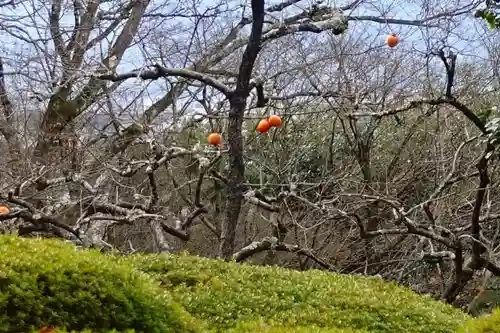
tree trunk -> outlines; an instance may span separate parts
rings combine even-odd
[[[229,161],[228,193],[225,218],[222,223],[219,252],[219,256],[226,259],[230,258],[235,251],[235,245],[236,231],[240,214],[243,198],[243,189],[245,169],[243,158],[243,146],[242,127],[244,111],[246,106],[246,96],[234,96],[231,102],[231,107],[229,115],[228,129]]]
[[[247,46],[243,55],[239,70],[235,91],[228,95],[230,102],[229,120],[228,122],[227,133],[229,148],[229,162],[228,193],[225,218],[222,224],[219,252],[219,256],[225,259],[229,259],[233,255],[235,248],[236,229],[238,224],[243,198],[244,176],[245,170],[243,158],[243,146],[242,127],[243,119],[248,97],[251,89],[250,81],[254,65],[258,54],[260,50],[265,11],[264,10],[265,0],[252,0],[252,28]]]

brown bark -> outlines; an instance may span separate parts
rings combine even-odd
[[[58,85],[52,94],[40,125],[40,132],[34,154],[35,159],[44,164],[50,163],[52,150],[59,150],[56,143],[60,134],[83,112],[105,93],[106,87],[102,80],[92,77],[87,84],[73,100],[68,98],[72,92],[72,86],[76,78],[77,71],[81,68],[87,47],[93,41],[89,41],[91,32],[95,24],[97,11],[99,7],[100,1],[93,1],[88,4],[78,23],[78,27],[75,26],[75,32],[67,46],[63,45],[59,30],[60,0],[54,0],[50,15],[51,35],[64,66],[64,71]],[[102,60],[102,65],[98,71],[114,70],[114,66],[119,63],[138,30],[145,10],[150,1],[138,1],[130,9],[130,14],[120,34],[111,48],[107,57]]]
[[[455,270],[455,280],[448,285],[442,296],[447,302],[451,303],[455,301],[457,297],[463,290],[467,284],[473,277],[475,271],[481,269],[487,264],[481,256],[486,250],[479,242],[475,240],[479,240],[481,228],[480,223],[480,214],[484,199],[487,187],[490,182],[488,174],[488,156],[494,148],[489,142],[481,158],[476,166],[479,172],[479,186],[476,195],[473,212],[471,219],[471,235],[474,239],[472,246],[472,254],[465,264],[462,264],[462,252],[461,247],[456,251]]]
[[[1,115],[2,117],[2,121],[0,121],[0,134],[2,134],[8,145],[11,156],[11,161],[17,161],[20,157],[20,148],[17,136],[15,131],[14,118],[14,111],[10,100],[7,93],[7,89],[3,72],[4,71],[2,58],[0,58],[0,107],[2,111]]]
[[[228,125],[227,129],[229,149],[229,160],[230,166],[228,180],[228,194],[225,217],[222,224],[219,252],[220,257],[228,259],[232,257],[235,249],[236,230],[243,200],[243,192],[245,168],[243,157],[243,147],[242,126],[244,113],[246,106],[246,101],[250,91],[250,79],[257,56],[260,50],[261,41],[264,19],[264,0],[252,0],[252,14],[253,20],[251,34],[240,65],[236,88],[230,99],[230,108]]]

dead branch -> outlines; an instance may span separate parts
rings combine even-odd
[[[343,15],[342,11],[333,8],[329,8],[330,13],[313,18],[316,20],[314,21],[300,23],[284,24],[268,31],[262,36],[262,43],[288,35],[299,32],[303,32],[320,33],[326,31],[330,31],[335,35],[343,34],[347,28],[347,20]]]
[[[145,80],[156,80],[163,77],[181,77],[186,79],[199,81],[216,89],[228,97],[232,94],[232,90],[228,87],[214,78],[205,74],[188,69],[165,68],[157,63],[149,68],[141,69],[120,74],[113,73],[103,74],[96,74],[97,79],[106,80],[114,82],[122,81],[133,78]]]
[[[132,205],[124,203],[120,203],[116,205],[102,202],[94,202],[87,210],[87,216],[79,221],[79,226],[86,224],[93,220],[101,220],[105,219],[127,224],[133,224],[135,220],[140,219],[155,220],[160,221],[161,226],[164,231],[180,239],[185,241],[189,240],[190,236],[188,231],[181,228],[182,224],[171,212],[167,212],[167,215],[157,213],[148,209],[149,208],[139,205]],[[110,214],[106,217],[100,216],[96,218],[88,216],[96,213]],[[176,220],[174,227],[165,221]]]
[[[279,212],[279,208],[262,200],[259,200],[256,196],[256,192],[251,190],[244,193],[244,197],[248,202],[266,210],[272,212]]]
[[[0,198],[5,201],[12,203],[25,208],[26,209],[15,210],[10,214],[0,216],[0,221],[15,217],[20,218],[24,220],[33,224],[39,228],[45,225],[52,225],[65,231],[80,239],[80,235],[75,230],[59,219],[45,214],[40,211],[34,206],[25,200],[14,196],[14,194],[12,191],[6,196],[0,194]]]
[[[456,68],[457,55],[450,51],[448,56],[445,55],[444,50],[440,49],[437,53],[438,56],[445,66],[447,78],[446,90],[445,94],[446,102],[450,105],[454,106],[458,110],[462,112],[466,117],[480,129],[483,134],[486,134],[486,130],[485,123],[478,118],[471,109],[464,104],[460,102],[453,96],[452,92],[452,88],[454,84]]]
[[[283,243],[279,243],[277,237],[266,237],[260,241],[255,241],[235,253],[232,257],[236,262],[241,262],[258,253],[266,251],[280,251],[294,253],[305,256],[309,258],[315,262],[323,268],[329,270],[334,271],[334,268],[329,264],[323,260],[317,257],[312,251],[305,249],[301,248],[296,245],[287,244]]]
[[[378,23],[399,25],[403,25],[423,27],[440,27],[439,20],[443,18],[447,18],[462,15],[468,13],[475,8],[481,3],[479,2],[471,2],[464,6],[457,9],[445,11],[442,12],[424,19],[416,20],[409,20],[389,18],[385,17],[367,16],[349,16],[346,18],[350,21],[369,21]],[[433,23],[434,20],[437,23]]]
[[[154,174],[154,171],[152,166],[148,166],[146,169],[146,173],[148,178],[151,192],[151,198],[148,204],[149,209],[151,209],[157,205],[159,197],[158,192],[157,186]]]

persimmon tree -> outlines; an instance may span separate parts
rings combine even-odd
[[[340,8],[314,5],[297,15],[286,18],[281,22],[264,29],[264,24],[266,13],[278,12],[300,1],[291,1],[276,6],[272,6],[266,10],[263,2],[252,2],[252,20],[244,18],[241,25],[252,24],[251,32],[247,42],[237,40],[233,43],[242,47],[246,42],[246,47],[241,59],[239,68],[233,88],[228,87],[214,77],[188,69],[171,69],[155,65],[148,69],[120,74],[109,74],[98,76],[102,79],[116,82],[135,77],[146,79],[154,79],[167,76],[176,76],[199,81],[206,85],[210,86],[220,92],[229,103],[227,136],[229,161],[229,173],[227,178],[228,194],[225,219],[221,230],[220,255],[227,258],[234,253],[235,234],[245,190],[244,185],[243,139],[241,134],[244,112],[247,105],[247,99],[252,89],[256,89],[256,107],[264,107],[269,100],[264,93],[263,83],[258,80],[251,80],[251,75],[256,58],[261,47],[274,40],[291,34],[295,32],[305,32],[320,33],[324,31],[329,31],[335,35],[345,31],[349,18],[345,16],[344,12],[357,5],[356,3]],[[424,24],[432,18],[421,21],[389,20],[392,22],[402,24]],[[373,17],[368,19],[377,20]]]

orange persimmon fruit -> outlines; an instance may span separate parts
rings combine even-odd
[[[268,119],[269,124],[273,127],[281,127],[282,123],[280,116],[276,115],[270,115]]]
[[[222,140],[222,136],[218,133],[211,133],[210,135],[209,133],[208,140],[209,144],[213,145],[217,145],[221,144]]]
[[[262,119],[258,124],[256,130],[261,133],[266,133],[271,127],[271,125],[267,119]]]
[[[391,48],[393,48],[399,44],[400,40],[396,33],[391,33],[386,39],[386,44]]]
[[[0,215],[5,214],[9,214],[10,212],[9,208],[5,205],[0,205]]]
[[[55,333],[56,331],[56,330],[50,327],[43,327],[45,328],[41,328],[39,331],[39,333]]]

